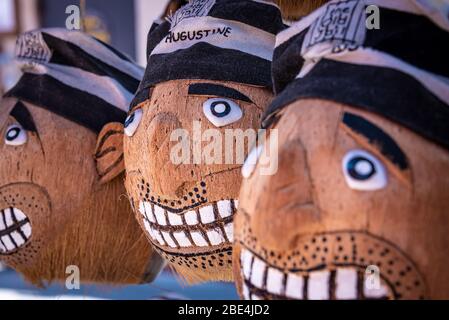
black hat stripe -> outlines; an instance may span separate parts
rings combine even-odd
[[[279,7],[273,3],[266,1],[246,1],[246,5],[245,10],[237,11],[233,9],[231,2],[241,2],[241,0],[234,1],[224,0],[217,0],[216,3],[209,12],[209,16],[225,20],[230,20],[237,21],[242,23],[265,31],[275,35],[279,32],[278,25],[282,24],[282,18],[279,14]]]
[[[116,50],[112,51],[100,42],[85,34],[77,31],[68,31],[64,29],[56,28],[50,28],[46,29],[43,29],[39,32],[45,33],[69,43],[76,45],[90,55],[113,67],[130,76],[138,79],[138,78],[142,77],[142,68],[127,59],[123,59],[115,53]]]
[[[198,43],[189,48],[189,50],[179,50],[170,54],[151,55],[148,64],[151,65],[151,72],[146,73],[140,85],[140,90],[161,82],[178,79],[206,79],[213,80],[230,81],[242,83],[249,83],[260,86],[267,86],[267,79],[271,78],[270,66],[270,62],[243,52],[231,49],[224,49],[205,43]],[[167,68],[168,64],[177,65],[176,72],[167,72]],[[205,60],[197,59],[198,56],[206,53],[210,59]],[[240,72],[244,68],[246,72]]]
[[[70,43],[46,33],[42,33],[43,38],[47,45],[52,48],[52,54],[49,63],[56,64],[69,67],[78,68],[87,72],[95,74],[99,76],[105,76],[112,77],[122,85],[128,92],[135,93],[135,88],[139,85],[139,80],[91,55],[76,45]]]
[[[423,87],[421,83],[414,78],[400,71],[389,68],[375,66],[359,65],[323,59],[303,78],[297,79],[288,85],[282,93],[278,95],[263,116],[263,126],[268,127],[273,119],[273,115],[282,108],[300,99],[316,98],[325,99],[357,107],[381,115],[410,129],[444,147],[449,149],[449,109],[448,105]],[[364,87],[368,90],[359,90]]]
[[[69,86],[47,75],[38,75],[26,73],[22,77],[18,83],[10,91],[6,93],[5,97],[15,97],[38,106],[98,133],[100,132],[104,124],[111,122],[123,122],[126,117],[126,112],[108,103],[104,100],[96,96]],[[41,88],[43,88],[51,94],[42,94]],[[39,100],[39,104],[35,103]]]

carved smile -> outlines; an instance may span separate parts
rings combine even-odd
[[[222,200],[200,207],[178,213],[173,212],[150,202],[142,201],[139,204],[139,211],[143,217],[144,226],[153,243],[162,248],[174,249],[203,248],[218,246],[224,244],[231,244],[233,241],[233,228],[232,221],[238,205],[238,200]]]
[[[20,209],[14,208],[8,208],[0,211],[0,254],[8,254],[13,252],[22,247],[30,240],[31,236],[31,224],[28,218]]]

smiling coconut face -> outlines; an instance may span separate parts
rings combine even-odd
[[[241,181],[240,170],[241,164],[226,164],[224,156],[229,150],[225,145],[225,129],[232,133],[237,129],[257,129],[261,113],[271,97],[271,92],[266,89],[247,86],[242,84],[192,80],[174,80],[155,86],[149,100],[137,106],[132,112],[125,127],[125,159],[127,171],[126,187],[137,211],[138,220],[152,243],[165,259],[182,275],[190,282],[201,280],[231,280],[231,256],[233,237],[232,220],[238,204],[238,195]],[[222,161],[216,164],[194,163],[193,155],[196,151],[187,147],[192,157],[189,163],[174,164],[171,157],[180,144],[169,136],[176,130],[184,130],[186,141],[193,141],[195,133],[195,123],[201,126],[200,135],[208,130],[217,133],[223,138],[215,152],[219,151],[223,156]],[[203,156],[209,153],[214,143],[208,139],[201,143]],[[235,144],[235,148],[249,149],[247,139],[243,145]],[[230,144],[234,144],[233,137]]]
[[[260,116],[272,98],[270,69],[276,33],[283,28],[282,19],[278,7],[269,2],[253,1],[194,0],[180,9],[166,22],[150,31],[148,39],[148,62],[145,74],[125,125],[125,165],[127,173],[126,188],[135,208],[138,219],[154,247],[187,282],[192,283],[201,281],[232,280],[232,267],[233,217],[238,206],[238,194],[241,180],[240,168],[252,142],[248,136],[253,134],[255,141]]]
[[[138,83],[138,72],[132,72],[133,64],[85,34],[57,29],[42,29],[21,35],[17,42],[17,55],[24,68],[24,73],[14,88],[7,92],[0,105],[0,202],[0,260],[20,272],[30,281],[39,285],[49,281],[59,281],[67,279],[66,268],[71,265],[79,268],[80,281],[102,283],[139,283],[153,280],[164,264],[159,256],[152,250],[135,220],[127,198],[120,198],[125,192],[123,181],[123,151],[112,146],[122,142],[123,134],[121,124],[113,121],[121,121],[127,114],[119,108],[126,102],[126,90],[106,74],[113,71],[100,61],[106,57],[115,62],[115,74],[126,69],[129,74],[128,85],[136,88]],[[101,81],[95,73],[101,65],[102,75]],[[82,66],[82,70],[75,67]]]

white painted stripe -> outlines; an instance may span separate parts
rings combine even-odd
[[[386,8],[418,15],[425,15],[441,28],[449,32],[449,19],[448,15],[449,5],[447,2],[441,1],[417,0],[413,1],[407,0],[397,0],[393,1],[389,0],[371,0],[366,1],[366,5],[377,5],[375,6]],[[322,6],[314,11],[312,13],[293,24],[287,29],[277,34],[275,48],[286,42],[290,39],[303,31],[316,21],[315,20],[325,13],[328,6],[340,2],[345,2],[340,0],[334,0],[328,2],[326,5]],[[360,26],[364,27],[364,23]]]
[[[166,232],[162,231],[162,235],[164,239],[170,247],[174,248],[178,247],[177,246],[173,240],[168,232]]]
[[[170,212],[168,212],[168,219],[170,224],[173,225],[182,225],[182,217],[177,214]]]
[[[227,20],[207,16],[205,17],[197,17],[194,19],[185,19],[178,23],[172,31],[176,34],[180,32],[192,32],[195,30],[209,30],[230,27],[232,32],[226,37],[220,34],[210,35],[199,40],[198,39],[173,42],[166,42],[166,37],[154,48],[150,55],[165,54],[188,48],[198,43],[208,43],[214,46],[226,49],[231,49],[239,51],[271,61],[275,42],[275,37],[273,34],[237,21]]]
[[[221,230],[217,229],[215,230],[213,230],[207,231],[207,235],[212,246],[213,245],[218,245],[224,242],[224,238],[222,234]]]
[[[185,218],[188,225],[196,225],[198,222],[197,214],[196,211],[188,211],[187,213],[186,211]]]
[[[229,223],[225,225],[224,229],[227,237],[230,242],[233,242],[234,238],[233,225],[232,223]]]
[[[224,218],[228,217],[232,215],[231,204],[230,200],[222,200],[217,202],[217,206],[219,213],[222,218]]]
[[[29,69],[25,69],[25,72],[35,74],[48,75],[65,84],[66,85],[99,97],[103,100],[120,109],[127,112],[129,107],[129,103],[133,98],[133,94],[125,89],[119,82],[112,78],[107,76],[99,76],[89,72],[87,72],[78,68],[71,67],[48,63],[44,65],[37,64],[33,64]]]
[[[251,272],[251,266],[253,258],[253,256],[250,251],[246,250],[247,249],[242,249],[241,256],[241,267],[243,271],[244,278],[248,280],[250,278]]]
[[[158,206],[154,205],[154,213],[156,217],[157,222],[159,225],[163,225],[163,226],[167,225],[167,223],[165,215],[165,210],[162,208]]]

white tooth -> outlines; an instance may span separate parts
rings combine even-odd
[[[219,213],[222,218],[224,218],[228,217],[232,215],[231,202],[228,200],[222,200],[217,202],[217,206]]]
[[[250,295],[249,290],[247,286],[248,285],[243,284],[243,299],[246,300],[250,300]]]
[[[213,207],[211,206],[207,206],[199,209],[201,220],[202,223],[207,224],[205,223],[210,223],[215,221]]]
[[[297,299],[303,299],[303,291],[304,281],[302,276],[300,276],[293,274],[289,274],[287,279],[286,288],[286,293],[285,293],[287,297]]]
[[[154,234],[154,235],[156,239],[159,243],[161,245],[165,245],[165,242],[162,237],[161,233],[157,230],[153,230]]]
[[[257,296],[259,295],[254,294],[251,296],[251,300],[262,300],[261,297]]]
[[[236,209],[238,209],[239,201],[240,200],[232,200],[234,201],[234,205]]]
[[[325,300],[329,299],[329,281],[330,271],[318,271],[310,273],[308,283],[308,299],[313,300]]]
[[[6,225],[7,227],[12,226],[14,224],[11,214],[10,210],[5,210],[4,215],[5,213],[5,217]]]
[[[154,205],[154,213],[156,217],[157,222],[158,224],[163,226],[167,225],[165,214],[165,210],[162,208],[158,206]]]
[[[30,223],[27,223],[21,227],[22,232],[23,232],[27,239],[29,239],[31,235],[31,227]]]
[[[387,297],[389,296],[389,292],[386,286],[382,284],[380,284],[377,288],[373,286],[372,279],[367,277],[365,274],[363,290],[364,290],[364,296],[367,298],[371,298],[373,299]]]
[[[11,241],[9,237],[10,236],[5,236],[1,238],[1,239],[5,246],[8,252],[9,251],[15,249],[15,247],[13,243]]]
[[[19,222],[25,220],[27,218],[25,214],[20,210],[15,208],[13,208],[13,211],[18,222],[19,220]]]
[[[188,211],[187,213],[186,211],[185,218],[188,225],[196,225],[198,222],[197,215],[196,211]]]
[[[339,268],[336,272],[336,290],[335,294],[337,299],[346,300],[353,299],[357,299],[357,271],[352,268]]]
[[[146,216],[150,222],[155,223],[156,221],[153,212],[152,206],[150,202],[144,202],[144,205]]]
[[[251,274],[251,267],[253,259],[253,255],[248,250],[244,249],[242,249],[241,258],[241,265],[243,268],[244,279],[249,279]]]
[[[182,219],[180,215],[172,213],[173,212],[168,212],[168,216],[169,222],[171,225],[182,225]]]
[[[220,230],[216,229],[217,230],[213,230],[207,231],[207,235],[212,246],[213,245],[218,245],[224,242],[225,241],[222,234]]]
[[[15,242],[17,246],[20,246],[24,244],[25,242],[25,241],[17,231],[15,231],[11,233],[11,235]]]
[[[255,257],[254,259],[251,276],[251,283],[257,287],[263,289],[263,284],[265,268],[266,268],[265,263],[261,260],[259,258]]]
[[[194,242],[197,246],[208,246],[208,244],[200,232],[191,232],[191,235]]]
[[[229,241],[232,242],[234,237],[233,234],[233,224],[231,223],[229,223],[225,225],[224,229],[226,234]]]
[[[140,201],[139,204],[139,209],[138,209],[141,214],[145,217],[146,216],[145,213],[144,202]]]
[[[162,233],[163,237],[170,247],[174,248],[178,247],[177,246],[173,240],[168,232],[166,232],[162,231]]]
[[[155,238],[153,232],[153,231],[149,223],[146,219],[143,219],[144,226],[146,230],[150,235],[153,240]]]
[[[6,249],[0,241],[0,252],[6,252]]]
[[[187,237],[185,233],[186,232],[180,231],[182,232],[177,232],[173,233],[173,235],[176,239],[178,243],[181,247],[188,247],[192,245],[190,241]]]
[[[267,279],[266,288],[268,292],[275,294],[280,295],[282,294],[283,280],[284,274],[280,271],[274,268],[269,268],[267,274]]]
[[[3,221],[3,211],[1,211],[0,214],[0,231],[6,230],[6,227]]]

